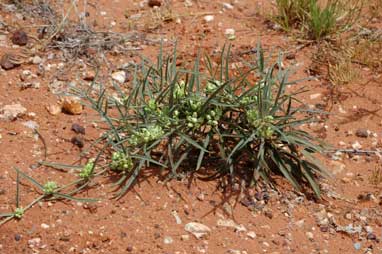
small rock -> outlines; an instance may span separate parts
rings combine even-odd
[[[27,34],[23,31],[22,30],[18,30],[14,32],[11,38],[13,44],[21,46],[25,46],[28,42],[28,38]]]
[[[181,235],[181,240],[184,241],[188,241],[190,239],[189,235]]]
[[[83,148],[84,147],[84,143],[82,138],[79,136],[75,136],[71,139],[71,143],[75,145],[80,148]]]
[[[12,121],[25,114],[27,110],[22,105],[17,103],[17,104],[6,105],[0,109],[0,120],[11,121]]]
[[[370,132],[369,130],[365,129],[358,129],[355,134],[357,137],[366,138],[369,136]]]
[[[160,7],[161,5],[161,1],[159,0],[149,0],[148,2],[148,6],[152,8],[155,7]]]
[[[358,243],[354,243],[354,247],[356,250],[360,250],[361,248],[361,243],[357,242]]]
[[[34,238],[29,240],[28,241],[28,246],[31,248],[39,247],[41,243],[41,238]]]
[[[230,254],[241,254],[241,251],[239,250],[230,249],[225,253]]]
[[[0,61],[0,63],[1,67],[5,70],[9,70],[17,67],[21,65],[11,60],[16,57],[12,54],[7,53],[3,55]]]
[[[226,29],[225,30],[225,34],[229,40],[234,40],[236,38],[235,34],[235,30],[232,28],[228,28]]]
[[[41,63],[42,63],[42,58],[36,55],[36,56],[33,57],[32,62],[33,64],[37,65]]]
[[[51,227],[47,224],[43,223],[41,224],[41,228],[45,229],[49,229]]]
[[[74,123],[73,125],[72,123],[71,130],[74,131],[76,133],[85,135],[85,128],[82,126],[76,123]]]
[[[228,9],[234,9],[234,6],[229,3],[223,3],[223,8]]]
[[[173,238],[169,236],[166,236],[164,239],[164,244],[172,244],[173,242]]]
[[[61,107],[55,104],[51,105],[46,106],[47,111],[52,115],[59,115],[57,114],[61,113],[62,109]]]
[[[247,234],[247,236],[251,238],[251,239],[255,239],[257,236],[255,232],[253,231],[249,231]]]
[[[0,195],[2,195],[6,194],[6,190],[4,189],[0,189]]]
[[[16,242],[17,241],[20,241],[22,237],[21,236],[20,234],[15,234],[14,238]]]
[[[323,95],[320,93],[314,93],[316,94],[311,94],[310,97],[311,100],[317,99],[321,97]]]
[[[176,224],[180,225],[181,223],[182,225],[182,221],[178,214],[176,210],[174,210],[173,212],[172,210],[172,215],[173,215],[176,221]]]
[[[86,81],[94,81],[96,74],[94,71],[87,71],[84,76],[83,79]]]
[[[376,235],[373,233],[368,233],[367,238],[367,240],[376,241],[377,239]]]
[[[202,192],[197,195],[197,199],[200,201],[204,201],[205,197],[204,193]]]
[[[306,232],[306,234],[307,238],[311,241],[314,240],[314,236],[312,232]]]
[[[65,97],[62,102],[62,111],[68,114],[74,115],[78,115],[82,113],[83,109],[83,107],[78,97]]]
[[[217,222],[217,226],[224,227],[228,227],[233,228],[236,230],[234,231],[241,232],[246,231],[246,228],[242,225],[240,225],[234,222],[234,221],[230,219],[224,220],[226,219],[219,219]]]
[[[205,15],[207,16],[203,16],[205,17],[203,18],[205,22],[210,22],[214,20],[214,16],[212,15]]]
[[[352,148],[356,150],[363,148],[362,147],[362,145],[357,141],[356,141],[352,144]]]
[[[207,226],[203,224],[195,222],[190,222],[185,225],[185,231],[186,231],[193,234],[197,239],[200,239],[204,237],[209,235],[211,231],[211,229]]]
[[[112,74],[112,79],[116,81],[121,84],[123,84],[126,80],[126,72],[124,71],[118,71],[113,73]]]

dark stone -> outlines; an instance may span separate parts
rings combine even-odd
[[[75,145],[80,148],[83,148],[84,147],[84,143],[82,138],[79,136],[75,136],[71,139],[71,143]]]
[[[24,31],[20,30],[16,30],[18,31],[14,32],[11,38],[11,39],[14,45],[15,44],[21,46],[25,46],[28,42],[28,37],[27,35]]]
[[[149,0],[148,2],[148,6],[152,8],[153,7],[160,7],[161,5],[161,1],[159,0]]]
[[[369,233],[367,236],[367,240],[376,241],[377,239],[376,235],[372,233]]]
[[[355,134],[357,137],[366,138],[369,136],[368,130],[366,129],[358,129]]]
[[[82,126],[76,123],[75,123],[73,124],[72,125],[71,130],[72,130],[77,133],[80,134],[86,135],[85,134],[85,128]]]
[[[133,247],[132,246],[128,246],[126,249],[127,252],[132,252],[133,251]]]
[[[17,241],[20,241],[22,237],[21,236],[20,234],[15,234],[14,238],[16,242]]]

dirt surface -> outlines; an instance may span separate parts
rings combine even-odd
[[[382,253],[382,176],[375,177],[382,165],[378,153],[355,154],[351,149],[374,150],[382,148],[382,77],[379,71],[363,66],[356,66],[359,78],[344,86],[333,88],[326,79],[320,77],[301,83],[308,91],[300,98],[312,107],[326,110],[330,114],[322,115],[322,122],[305,126],[309,131],[322,138],[334,147],[350,151],[323,155],[322,159],[334,177],[330,179],[322,179],[323,200],[316,200],[291,190],[290,186],[280,179],[280,191],[253,188],[245,193],[235,192],[228,196],[218,188],[218,182],[205,182],[194,179],[174,180],[164,183],[162,175],[148,169],[141,176],[139,182],[120,200],[109,199],[113,191],[110,177],[101,178],[81,196],[102,198],[99,202],[92,204],[77,202],[40,202],[27,212],[22,219],[10,221],[0,227],[0,254],[27,253],[221,253],[294,253],[298,254],[327,253]],[[260,40],[266,52],[273,50],[286,52],[285,66],[296,69],[295,79],[308,77],[316,47],[314,43],[302,42],[280,30],[268,19],[275,8],[270,1],[244,0],[227,2],[211,1],[172,0],[158,8],[150,8],[147,1],[99,0],[82,2],[74,8],[68,0],[63,5],[47,0],[61,18],[72,8],[68,19],[75,21],[85,9],[86,22],[96,31],[107,31],[128,35],[130,41],[117,51],[88,50],[72,55],[69,49],[41,48],[45,39],[37,39],[46,21],[38,15],[17,8],[8,1],[0,4],[0,55],[13,53],[17,58],[19,66],[10,70],[0,69],[0,106],[19,104],[26,109],[25,113],[9,121],[0,120],[0,213],[12,212],[15,207],[16,174],[13,168],[17,167],[40,181],[54,180],[63,185],[75,178],[74,172],[63,172],[35,164],[44,157],[46,143],[48,161],[77,164],[82,149],[87,148],[102,132],[97,123],[98,115],[87,107],[79,116],[60,113],[53,115],[47,110],[47,106],[58,105],[59,96],[54,94],[55,89],[64,89],[70,84],[86,84],[95,71],[96,58],[102,64],[98,80],[111,84],[111,74],[130,61],[136,61],[138,53],[154,60],[162,40],[165,51],[171,51],[176,42],[181,62],[186,63],[194,58],[199,50],[217,57],[227,40],[226,29],[235,29],[235,38],[231,41],[234,62],[239,63],[242,55],[248,59],[253,56],[252,50]],[[207,237],[198,239],[184,229],[189,222],[201,223],[212,229]],[[84,148],[79,148],[70,141],[76,135],[71,129],[73,122],[85,127]],[[21,189],[21,203],[26,204],[36,197],[35,189],[24,180]],[[29,35],[27,46],[16,46],[12,40],[12,34],[20,28]],[[370,25],[381,28],[382,18],[377,16]],[[246,196],[256,196],[256,204],[245,203]],[[37,123],[40,137],[28,126]],[[214,20],[206,21],[210,15]]]

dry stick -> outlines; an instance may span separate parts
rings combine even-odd
[[[380,150],[369,150],[351,149],[332,149],[334,150],[328,150],[323,152],[326,153],[334,153],[339,152],[352,154],[365,154],[363,155],[372,154],[381,155],[382,151]]]

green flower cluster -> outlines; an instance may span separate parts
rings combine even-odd
[[[274,117],[269,115],[262,118],[260,118],[257,110],[248,110],[246,113],[247,120],[250,124],[251,125],[256,128],[257,132],[257,135],[262,138],[268,139],[272,137],[274,133],[274,131],[272,127],[271,128]]]
[[[44,194],[49,195],[54,193],[54,192],[58,187],[57,183],[53,181],[48,181],[48,183],[47,181],[43,187],[43,190]]]
[[[177,82],[174,88],[173,95],[174,99],[176,99],[178,100],[183,98],[186,97],[186,85],[185,81],[180,81],[178,84]]]
[[[86,165],[85,163],[85,165],[80,172],[79,175],[82,179],[86,179],[85,180],[90,178],[93,172],[94,164],[95,159],[94,161],[94,159],[90,159]]]
[[[25,212],[23,208],[17,207],[19,208],[16,208],[13,214],[15,215],[13,216],[19,219],[21,219],[24,214],[24,212]]]
[[[113,170],[118,171],[130,171],[133,167],[133,162],[130,156],[129,156],[123,152],[119,151],[112,153],[112,159],[110,164],[110,168]]]
[[[215,81],[208,81],[206,86],[205,89],[206,94],[208,94],[212,93],[221,86],[221,82],[217,80],[213,80]]]
[[[143,128],[133,133],[129,140],[129,143],[134,146],[136,146],[142,144],[148,143],[155,140],[160,139],[164,134],[163,128],[159,125],[152,125],[147,128]]]
[[[214,109],[216,110],[210,110],[206,115],[207,124],[214,127],[218,125],[218,121],[219,121],[222,114],[222,111],[218,108]]]

